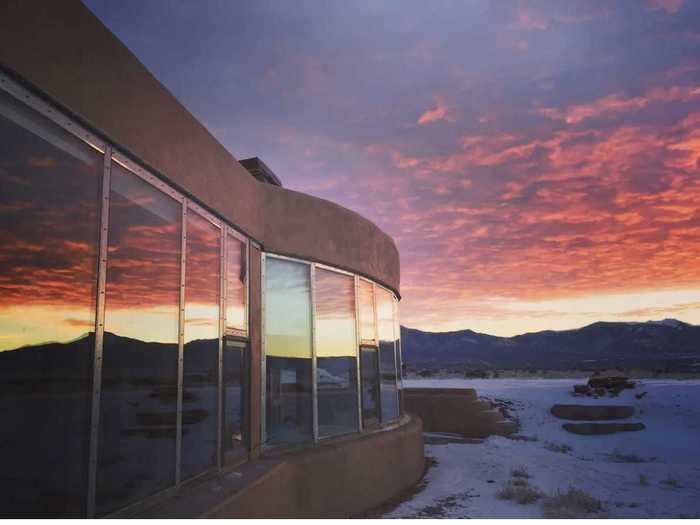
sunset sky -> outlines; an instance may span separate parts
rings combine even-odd
[[[403,325],[429,330],[471,329],[502,336],[537,330],[575,328],[598,320],[641,321],[671,317],[700,325],[700,2],[679,0],[558,2],[381,0],[254,1],[87,0],[87,5],[237,158],[260,156],[288,187],[333,200],[370,218],[396,240],[401,256],[401,316]]]

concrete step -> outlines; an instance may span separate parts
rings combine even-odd
[[[629,405],[585,405],[563,404],[556,404],[551,408],[551,412],[556,418],[580,421],[599,421],[623,419],[634,416],[635,408]]]
[[[640,431],[645,429],[645,425],[642,423],[619,423],[615,422],[613,423],[565,423],[562,425],[565,430],[572,433],[582,435],[604,435],[622,432]]]
[[[416,396],[421,397],[436,396],[441,398],[445,398],[454,396],[464,400],[476,401],[478,397],[475,389],[469,388],[405,388],[403,391],[404,398]]]

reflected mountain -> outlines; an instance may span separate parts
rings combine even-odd
[[[37,387],[36,380],[43,384],[51,383],[53,389],[58,382],[67,385],[92,381],[93,367],[94,332],[90,332],[77,339],[67,342],[50,342],[36,345],[24,346],[17,349],[0,352],[0,379],[3,385],[0,393],[7,394],[9,390],[20,388],[24,390]],[[104,336],[104,347],[116,349],[109,355],[110,367],[104,369],[103,383],[111,381],[122,381],[133,384],[155,384],[159,382],[158,377],[153,375],[159,368],[149,366],[148,362],[160,363],[174,360],[173,348],[177,348],[177,343],[147,342],[106,332]],[[213,370],[209,351],[213,344],[218,346],[217,339],[198,339],[185,344],[185,355],[188,362],[187,370],[195,382],[198,376],[203,380],[216,375],[216,365]],[[173,378],[167,377],[168,382]]]

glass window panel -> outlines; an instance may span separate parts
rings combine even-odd
[[[221,287],[220,273],[221,243],[221,230],[209,221],[192,210],[188,210],[186,235],[184,351],[181,474],[183,480],[216,465],[218,437],[218,363],[219,341],[219,299]]]
[[[377,348],[373,347],[366,347],[362,346],[360,350],[361,362],[361,378],[362,410],[363,424],[365,428],[369,428],[379,423],[380,407],[379,368]]]
[[[86,508],[91,393],[93,362],[100,192],[103,156],[31,110],[0,91],[0,409],[3,419],[0,429],[0,513],[7,517],[41,515],[67,517],[84,515]]]
[[[312,354],[311,331],[310,265],[268,257],[266,261],[265,326],[265,356],[300,358],[310,359]]]
[[[358,299],[359,307],[359,315],[360,335],[361,341],[376,341],[376,331],[375,320],[374,301],[373,284],[363,279],[359,279]]]
[[[324,436],[354,432],[358,431],[357,362],[355,357],[318,357],[317,362],[318,419],[319,425],[319,435]]]
[[[315,271],[315,322],[316,336],[318,411],[319,432],[321,436],[353,432],[358,430],[357,389],[357,345],[355,333],[355,310],[354,277],[318,268]]]
[[[246,356],[246,342],[227,339],[224,347],[223,364],[224,404],[223,409],[224,417],[223,440],[224,451],[230,451],[242,446],[246,446],[247,438],[248,371]]]
[[[383,423],[396,419],[399,413],[395,349],[394,330],[393,297],[387,290],[377,287],[376,292],[377,313],[379,344],[379,353],[381,384],[381,417]]]
[[[293,443],[312,439],[312,369],[310,271],[309,265],[267,257],[265,269],[265,329],[266,379],[266,430],[268,443]]]
[[[103,374],[99,437],[96,505],[99,515],[110,512],[174,484],[175,466],[179,297],[180,279],[181,211],[180,204],[131,173],[113,163],[111,179]]]
[[[315,305],[317,344],[316,353],[317,357],[356,357],[355,316],[354,277],[318,268],[315,271]]]
[[[227,235],[227,264],[226,277],[227,281],[226,312],[226,327],[243,335],[247,335],[247,304],[246,283],[247,263],[246,244],[233,236]]]

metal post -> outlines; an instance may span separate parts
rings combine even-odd
[[[185,199],[182,204],[181,219],[181,243],[180,266],[179,312],[178,327],[178,358],[177,381],[176,429],[176,486],[181,483],[182,432],[183,390],[184,360],[185,298],[186,263],[187,245],[187,207],[188,203]]]
[[[356,372],[357,404],[358,408],[357,412],[358,416],[358,431],[363,433],[362,403],[361,364],[360,366],[361,354],[361,340],[359,314],[359,279],[357,275],[353,276],[354,292],[355,322],[355,339],[356,361]]]
[[[97,464],[102,373],[105,308],[106,267],[107,261],[108,247],[109,207],[111,164],[111,148],[106,145],[104,155],[101,200],[99,242],[98,275],[97,289],[93,371],[91,418],[88,473],[87,513],[88,518],[95,517],[95,511]]]
[[[220,470],[223,466],[223,363],[223,340],[225,332],[226,285],[226,270],[227,272],[226,245],[227,237],[226,232],[226,228],[222,223],[221,230],[220,263],[220,289],[219,312],[218,362],[218,417],[217,450],[217,464]]]
[[[266,287],[266,261],[265,254],[261,249],[260,254],[260,288],[261,310],[261,401],[261,446],[265,444],[267,440],[266,431],[266,417],[267,413],[266,398],[266,386],[267,382],[266,373],[266,354],[265,350],[266,332],[266,307],[265,303],[266,297],[265,291]]]
[[[382,386],[381,363],[380,344],[378,320],[377,295],[377,287],[376,283],[372,282],[372,300],[374,320],[374,338],[376,345],[377,368],[378,388],[378,420],[381,426],[383,422],[382,405]]]
[[[395,379],[397,395],[397,405],[398,415],[400,418],[401,412],[401,390],[402,388],[401,373],[400,336],[400,328],[398,324],[398,304],[395,298],[392,295],[392,322],[394,335],[394,339],[392,343],[394,346],[394,358],[396,374]]]
[[[316,351],[317,343],[316,338],[317,336],[316,325],[315,268],[315,263],[309,265],[311,305],[311,323],[312,367],[312,417],[313,439],[315,443],[319,438],[318,415],[318,396],[317,373],[317,366]]]

